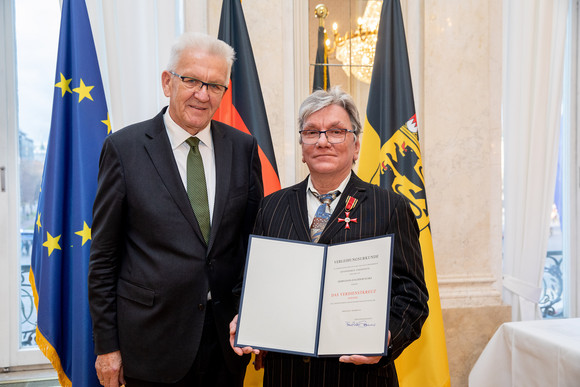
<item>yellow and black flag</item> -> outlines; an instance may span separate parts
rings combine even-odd
[[[384,0],[382,8],[376,51],[367,107],[358,173],[363,180],[391,189],[409,199],[421,231],[420,238],[426,282],[429,293],[429,314],[419,339],[410,345],[395,362],[401,387],[422,386],[450,386],[450,380],[446,346],[430,228],[417,124],[404,28],[399,0]]]
[[[328,61],[328,50],[325,43],[327,35],[324,27],[322,24],[323,19],[319,19],[321,20],[321,24],[318,28],[318,43],[316,57],[316,63],[314,67],[313,84],[313,92],[320,89],[325,90],[330,89],[330,83]]]

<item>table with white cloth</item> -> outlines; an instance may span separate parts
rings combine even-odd
[[[504,323],[497,331],[491,339],[475,364],[469,376],[469,387],[508,386],[526,387],[537,386],[548,387],[580,386],[580,318],[574,319],[553,319]]]

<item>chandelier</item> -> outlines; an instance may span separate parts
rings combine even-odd
[[[339,33],[337,23],[333,23],[332,31],[333,35],[333,40],[327,39],[325,43],[329,53],[335,52],[335,57],[343,64],[342,69],[348,76],[353,75],[360,81],[370,84],[372,73],[372,67],[374,62],[375,50],[382,5],[382,1],[372,1],[368,1],[363,16],[358,18],[357,23],[357,28],[353,31],[346,32],[342,37]],[[326,8],[322,3],[315,8],[317,8],[316,14],[319,14],[318,8],[322,7]],[[324,17],[328,14],[328,10],[322,13]]]

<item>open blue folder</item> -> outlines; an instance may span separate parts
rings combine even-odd
[[[257,349],[312,356],[336,356],[354,354],[374,356],[386,355],[387,349],[392,253],[392,235],[366,239],[329,246],[325,245],[250,235],[235,344],[240,347],[250,346]]]

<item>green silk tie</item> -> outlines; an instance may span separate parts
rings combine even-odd
[[[188,196],[206,243],[209,241],[210,227],[210,217],[206,182],[202,158],[199,149],[199,139],[195,137],[191,137],[185,141],[191,147],[187,159],[187,190]]]

